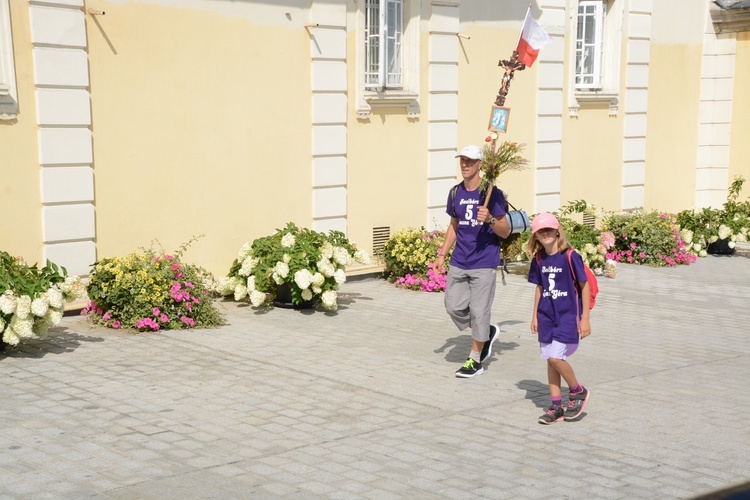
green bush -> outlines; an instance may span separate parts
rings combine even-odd
[[[122,257],[104,258],[94,265],[87,288],[91,301],[81,313],[92,321],[113,328],[132,328],[142,331],[216,326],[223,323],[222,316],[215,306],[211,291],[214,285],[213,275],[198,266],[182,263],[181,258],[189,243],[171,255],[153,249],[142,249]]]
[[[407,275],[427,277],[430,265],[438,258],[437,252],[445,240],[445,231],[440,230],[428,231],[423,227],[418,228],[403,228],[391,236],[384,245],[382,256],[385,266],[385,275],[389,280],[394,281]],[[451,250],[445,259],[447,270],[452,250]]]
[[[4,344],[17,345],[21,340],[45,336],[49,327],[58,324],[63,316],[64,303],[85,297],[85,290],[77,276],[67,276],[67,270],[47,260],[46,265],[40,269],[35,265],[30,267],[22,259],[14,257],[4,251],[0,251],[0,330]]]

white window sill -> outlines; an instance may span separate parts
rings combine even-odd
[[[374,91],[365,91],[361,101],[357,107],[357,115],[359,119],[369,119],[372,109],[376,107],[405,107],[408,118],[418,118],[420,113],[419,97],[418,93],[399,90],[387,90],[382,92]]]
[[[605,90],[583,90],[579,89],[575,91],[573,101],[569,107],[569,112],[571,117],[577,117],[581,107],[592,107],[604,105],[608,105],[609,109],[609,116],[616,116],[619,106],[619,91]]]

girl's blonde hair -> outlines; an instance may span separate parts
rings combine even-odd
[[[537,253],[544,248],[540,242],[536,238],[536,233],[533,233],[526,245],[526,253],[530,259],[534,259]],[[569,241],[565,232],[562,227],[558,227],[556,230],[558,234],[556,243],[557,245],[558,251],[563,252],[572,248],[572,246]]]

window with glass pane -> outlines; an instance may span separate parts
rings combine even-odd
[[[403,27],[403,0],[366,0],[365,41],[366,48],[365,75],[365,84],[368,89],[401,88],[403,84],[402,49]]]
[[[582,89],[594,89],[601,88],[602,73],[603,29],[605,3],[601,1],[580,1],[578,9],[576,47],[576,87]]]

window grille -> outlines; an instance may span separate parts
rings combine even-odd
[[[579,2],[578,11],[578,18],[576,44],[576,76],[575,81],[577,89],[596,89],[601,88],[602,84],[603,31],[606,3],[600,0],[588,0]]]
[[[366,0],[365,19],[365,86],[369,89],[401,88],[403,84],[403,20],[404,4],[403,0]]]

